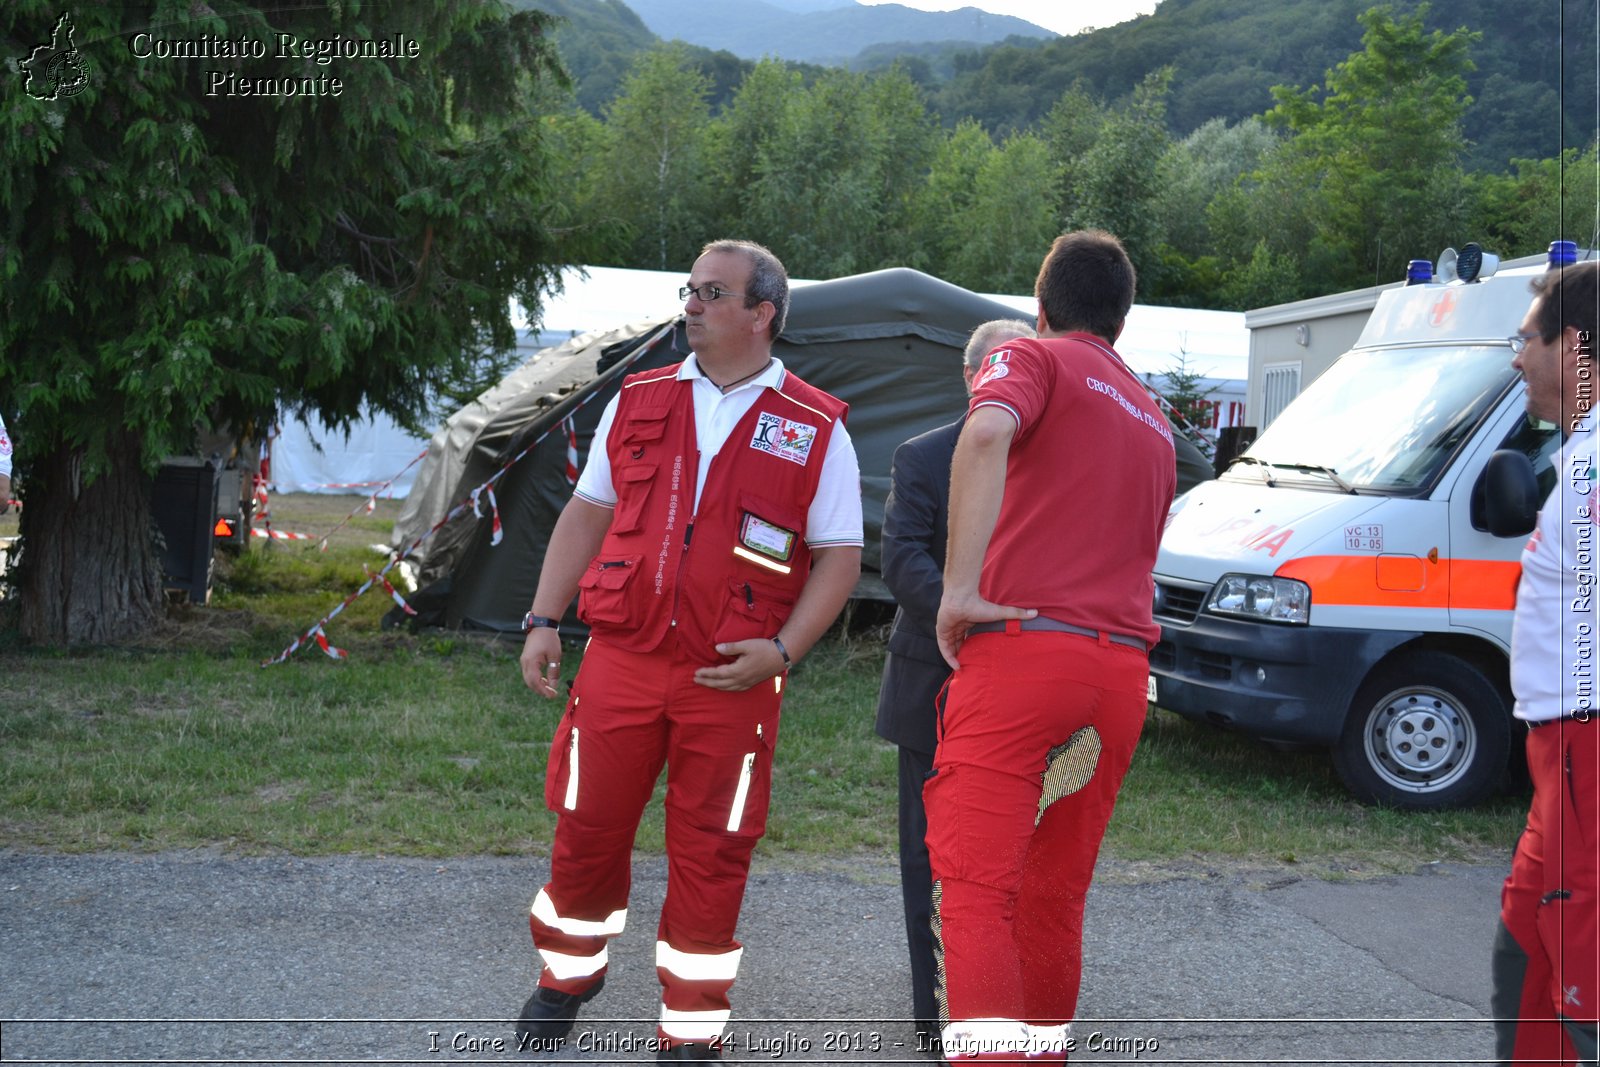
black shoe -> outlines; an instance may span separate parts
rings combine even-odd
[[[570,994],[546,987],[537,987],[522,1008],[516,1031],[518,1038],[525,1042],[532,1039],[554,1039],[563,1037],[573,1028],[581,1005],[594,998],[604,986],[604,976],[594,986],[582,993]]]
[[[683,1042],[667,1047],[659,1048],[656,1061],[720,1061],[722,1057],[720,1046],[714,1043],[692,1042]]]

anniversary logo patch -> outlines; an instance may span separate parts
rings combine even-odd
[[[816,427],[788,419],[762,410],[758,414],[757,425],[750,443],[750,447],[804,466],[816,437]]]

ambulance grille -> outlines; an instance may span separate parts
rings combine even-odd
[[[1154,612],[1156,618],[1184,624],[1193,622],[1202,608],[1209,588],[1190,588],[1159,581],[1156,585]]]

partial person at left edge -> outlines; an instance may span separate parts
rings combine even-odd
[[[13,461],[13,444],[3,419],[0,416],[0,514],[6,514],[11,504]]]
[[[549,880],[533,901],[529,926],[543,966],[517,1026],[519,1039],[549,1042],[566,1038],[583,1004],[600,992],[608,970],[607,946],[626,924],[634,834],[664,765],[668,885],[656,935],[655,962],[662,989],[656,1039],[660,1060],[718,1060],[743,947],[734,937],[753,850],[766,828],[773,758],[787,673],[835,619],[859,578],[862,524],[858,461],[843,422],[847,405],[793,376],[770,351],[789,306],[787,271],[769,249],[743,240],[707,244],[680,293],[691,354],[682,364],[630,375],[603,414],[583,473],[552,534],[528,619],[521,668],[526,685],[546,697],[556,697],[562,646],[555,625],[575,595],[592,634],[551,747],[544,800],[557,817]]]

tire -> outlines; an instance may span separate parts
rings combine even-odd
[[[1469,806],[1486,798],[1502,784],[1508,769],[1511,745],[1510,696],[1475,664],[1452,654],[1418,650],[1383,665],[1368,678],[1354,698],[1333,758],[1336,770],[1351,793],[1362,803],[1412,810],[1435,810]]]

